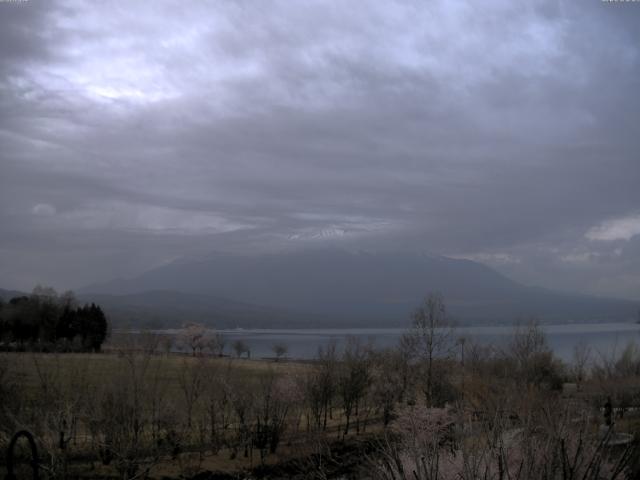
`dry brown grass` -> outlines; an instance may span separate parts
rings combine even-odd
[[[126,366],[130,353],[113,352],[96,354],[84,353],[47,354],[39,353],[0,353],[0,360],[8,365],[6,381],[15,386],[21,402],[27,404],[42,397],[44,388],[52,384],[64,396],[79,385],[98,390],[99,385],[117,382],[118,376]],[[265,374],[295,375],[306,372],[311,364],[291,361],[280,361],[209,357],[195,357],[181,354],[153,355],[135,354],[129,357],[139,362],[148,361],[148,372],[157,375],[157,381],[165,385],[164,393],[170,404],[174,404],[180,410],[184,400],[180,385],[180,375],[186,369],[204,360],[211,371],[224,371],[243,384],[254,384]],[[232,458],[232,451],[224,447],[215,455],[207,449],[201,456],[196,452],[189,452],[189,447],[175,460],[166,458],[153,468],[151,478],[184,478],[185,474],[205,470],[228,472],[235,472],[256,466],[261,461],[255,451],[252,458],[245,458],[241,453]],[[89,462],[78,460],[73,462],[72,470],[97,475],[113,475],[113,468],[101,465],[99,461]],[[288,433],[286,440],[277,454],[268,455],[264,463],[274,464],[291,454],[286,444],[291,440]],[[87,429],[80,426],[78,437],[83,440],[89,436]],[[291,425],[290,432],[297,431],[297,427]],[[82,447],[78,446],[78,452],[83,456]],[[5,476],[0,465],[0,478]],[[299,418],[301,424],[306,423]]]
[[[103,382],[116,373],[121,366],[121,354],[115,351],[108,353],[66,353],[62,354],[48,353],[0,353],[1,358],[7,361],[9,368],[9,379],[28,390],[34,389],[40,385],[42,375],[58,375],[63,376],[82,374],[86,375],[89,381],[96,380]],[[207,362],[215,367],[232,369],[234,375],[246,378],[252,377],[256,378],[268,371],[274,372],[278,374],[294,374],[306,371],[309,367],[308,363],[289,361],[276,361],[257,359],[240,359],[229,357],[206,357]],[[203,358],[179,354],[163,355],[159,354],[150,356],[150,367],[160,367],[161,381],[170,384],[170,390],[177,389],[179,374],[184,365],[199,362]]]

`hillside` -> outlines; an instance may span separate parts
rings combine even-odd
[[[23,292],[15,290],[9,290],[0,288],[0,297],[3,301],[7,302],[12,298],[25,295],[28,295],[28,293]]]
[[[191,322],[199,323],[217,328],[259,328],[267,325],[272,328],[284,328],[294,326],[298,328],[312,327],[326,324],[321,317],[286,310],[248,304],[210,295],[194,294],[163,290],[154,290],[130,294],[120,295],[98,294],[81,294],[78,299],[83,302],[95,302],[104,308],[115,327],[175,328]]]
[[[211,316],[207,312],[219,311],[218,318],[233,317],[238,326],[337,326],[406,326],[411,312],[427,292],[436,290],[443,293],[451,314],[460,322],[505,323],[520,317],[534,316],[546,322],[632,321],[636,317],[638,306],[635,302],[556,292],[522,285],[477,262],[430,255],[354,253],[342,250],[316,250],[290,253],[248,256],[215,253],[199,259],[185,259],[147,272],[135,278],[117,280],[80,289],[81,296],[100,300],[99,294],[113,296],[102,300],[116,309],[123,304],[131,304],[132,294],[162,291],[166,292],[132,303],[149,310],[158,309],[161,316]],[[182,294],[196,295],[186,299]]]

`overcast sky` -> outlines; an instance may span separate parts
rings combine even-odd
[[[479,260],[522,282],[566,290],[640,299],[640,3],[609,3],[598,0],[562,1],[267,1],[13,1],[0,1],[0,287],[30,289],[39,282],[62,289],[137,273],[184,256],[198,256],[210,251],[268,251],[328,245],[377,251],[392,250],[428,252]]]

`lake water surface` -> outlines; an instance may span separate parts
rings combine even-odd
[[[231,345],[234,340],[241,339],[249,345],[252,358],[273,357],[272,346],[277,343],[285,343],[288,348],[288,357],[299,359],[313,358],[320,346],[325,346],[333,340],[340,347],[349,336],[357,337],[365,342],[371,342],[378,347],[391,347],[397,345],[400,338],[407,330],[396,328],[353,328],[349,329],[262,329],[240,330],[220,330],[226,340],[225,354],[231,353]],[[571,361],[574,347],[581,342],[588,344],[595,356],[619,353],[633,340],[640,345],[640,325],[629,323],[607,323],[605,324],[583,324],[549,325],[542,326],[548,341],[557,356],[567,361]],[[458,327],[455,331],[455,335],[483,344],[492,344],[498,346],[505,346],[514,331],[515,326],[478,326],[474,327]]]

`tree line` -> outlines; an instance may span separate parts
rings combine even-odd
[[[0,346],[5,350],[70,351],[87,352],[100,350],[109,330],[108,321],[101,307],[93,303],[82,305],[78,304],[73,292],[66,292],[60,295],[52,288],[37,286],[31,294],[12,298],[6,303],[0,300]]]

